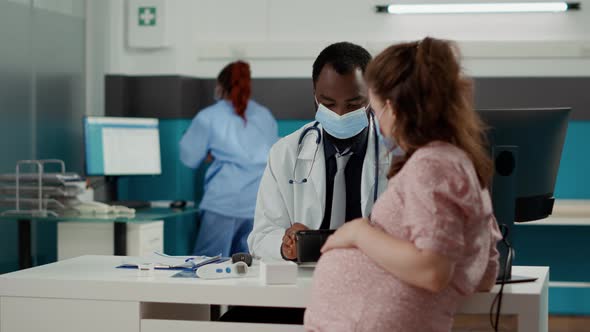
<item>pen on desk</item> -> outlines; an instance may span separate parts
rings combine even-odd
[[[190,257],[186,259],[185,258],[185,262],[193,261],[196,259],[194,258],[203,259],[197,264],[205,264],[213,262],[218,260],[222,258],[222,254],[218,254],[218,255],[210,257],[201,256],[195,257]]]
[[[185,258],[185,262],[193,261],[196,259],[194,258],[203,259],[207,258],[206,260],[217,257],[221,257],[221,255],[217,255],[219,256],[215,256],[208,258],[205,256],[190,257],[186,259]]]

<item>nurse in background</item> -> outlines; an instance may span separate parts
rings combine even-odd
[[[201,214],[201,223],[192,254],[212,256],[220,254],[227,256],[237,252],[248,252],[247,238],[252,229],[258,187],[265,168],[270,148],[278,139],[277,123],[269,110],[251,99],[251,78],[249,65],[241,60],[228,64],[218,75],[215,91],[216,103],[198,112],[180,142],[180,159],[188,167],[195,169],[207,158],[213,160],[205,175],[204,195],[200,204]]]

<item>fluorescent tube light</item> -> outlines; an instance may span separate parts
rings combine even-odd
[[[432,4],[394,4],[381,6],[377,6],[377,12],[395,14],[443,14],[474,13],[530,13],[553,12],[564,12],[568,10],[580,10],[580,3],[556,2],[529,2],[511,3],[507,2],[505,3],[466,3]]]

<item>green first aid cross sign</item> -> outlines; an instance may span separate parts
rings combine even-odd
[[[138,12],[138,25],[141,26],[155,26],[156,24],[156,7],[139,7]]]

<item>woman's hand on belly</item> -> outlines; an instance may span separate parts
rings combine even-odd
[[[352,248],[357,247],[358,237],[365,227],[371,227],[368,222],[368,219],[364,218],[360,218],[353,220],[346,223],[342,226],[332,235],[328,239],[320,251],[323,253],[332,249],[341,248]]]

